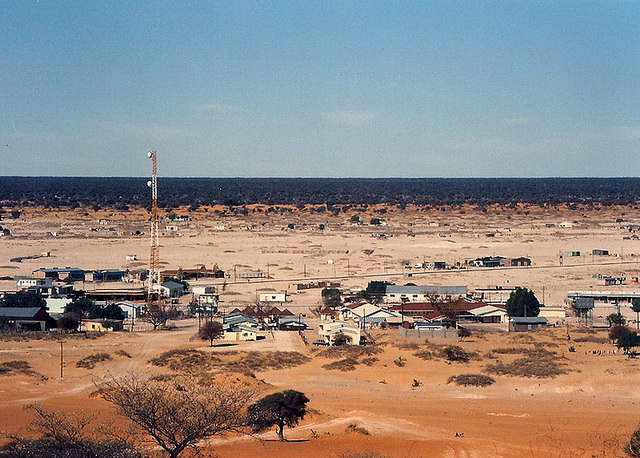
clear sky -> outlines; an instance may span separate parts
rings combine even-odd
[[[302,1],[134,1],[0,0],[0,175],[145,176],[151,173],[146,151],[157,149],[160,176],[253,177],[483,177],[638,176],[640,141],[640,2],[633,0],[434,1]]]

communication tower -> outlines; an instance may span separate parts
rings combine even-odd
[[[152,161],[152,179],[146,183],[151,189],[152,198],[151,213],[151,228],[150,255],[148,283],[147,305],[150,305],[159,294],[160,275],[159,266],[160,268],[159,247],[159,221],[158,198],[157,173],[157,151],[149,151],[148,156]]]

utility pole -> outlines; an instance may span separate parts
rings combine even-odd
[[[64,342],[62,339],[60,342],[60,375],[61,379],[63,378],[64,358],[64,351],[63,346]]]

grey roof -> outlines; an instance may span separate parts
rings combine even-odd
[[[386,294],[426,294],[449,295],[467,295],[467,286],[461,286],[406,286],[388,285],[386,288]]]
[[[306,326],[308,324],[303,320],[301,320],[297,317],[280,317],[278,321],[279,324],[297,323],[300,322],[301,324]]]
[[[510,317],[509,321],[518,324],[535,324],[544,323],[544,324],[548,323],[548,322],[547,318],[543,317]]]
[[[224,324],[232,327],[242,323],[250,322],[248,323],[258,324],[258,321],[252,318],[242,314],[234,314],[232,315],[228,315],[223,317]]]
[[[40,307],[0,307],[0,316],[5,317],[20,317],[31,318],[35,316],[41,309]]]
[[[595,306],[594,302],[595,302],[594,298],[586,297],[577,297],[575,300],[575,307],[578,309],[593,309]]]

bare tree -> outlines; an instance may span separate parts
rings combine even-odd
[[[216,321],[207,321],[203,323],[199,331],[199,335],[200,339],[205,340],[209,340],[211,348],[212,346],[213,348],[215,339],[224,336],[224,330],[223,326],[220,322]]]
[[[113,377],[105,380],[100,388],[103,397],[117,407],[119,413],[129,419],[141,430],[148,435],[173,458],[177,457],[188,448],[197,450],[199,441],[213,436],[240,430],[246,423],[245,417],[247,404],[253,396],[253,392],[243,387],[217,383],[201,384],[191,378],[178,377],[162,381],[132,375],[117,379]]]
[[[143,455],[137,450],[129,437],[118,434],[104,427],[88,428],[94,417],[78,414],[70,414],[47,410],[37,405],[26,405],[26,409],[31,411],[36,415],[35,419],[29,422],[29,429],[39,437],[10,436],[11,441],[0,448],[0,456],[11,458],[37,457],[44,458],[99,458],[108,456],[122,458],[139,458]]]
[[[168,320],[179,318],[178,317],[180,313],[175,307],[169,307],[165,304],[161,303],[153,303],[147,307],[143,320],[148,322],[152,325],[154,330],[165,327]]]

